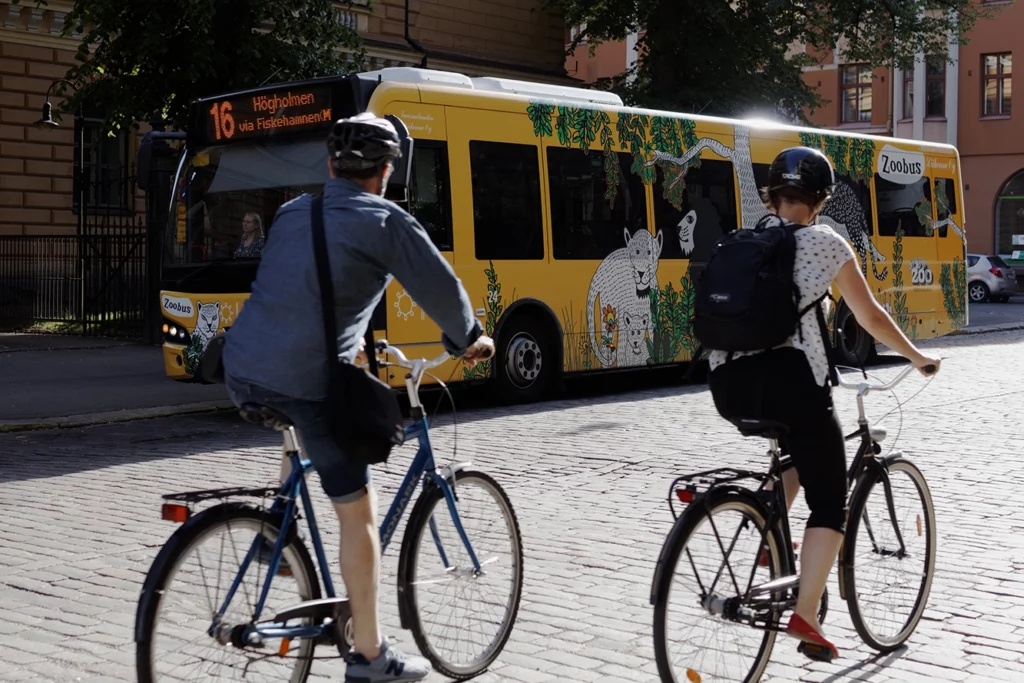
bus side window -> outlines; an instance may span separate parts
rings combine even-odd
[[[550,189],[553,256],[557,259],[603,259],[616,250],[625,247],[623,227],[631,233],[647,229],[645,188],[640,177],[631,173],[632,155],[617,153],[618,163],[615,168],[616,179],[610,190],[602,153],[552,147],[547,149],[547,163]],[[607,199],[611,190],[615,191],[612,200]]]
[[[934,183],[934,194],[937,212],[937,220],[941,223],[953,215],[957,213],[957,206],[956,187],[953,179],[945,178],[935,178]],[[948,225],[940,225],[939,230],[939,238],[945,238],[948,234]]]
[[[534,145],[477,141],[469,142],[474,223],[475,255],[478,260],[542,260],[544,255],[538,147]]]
[[[727,233],[738,229],[738,218],[733,164],[729,161],[702,159],[699,166],[690,168],[669,198],[664,197],[666,182],[671,183],[678,177],[671,173],[668,178],[661,172],[653,188],[656,231],[664,232],[664,244],[661,255],[662,259],[675,259],[688,258],[698,262],[706,262],[716,241]],[[683,184],[686,188],[680,190],[678,186]],[[671,200],[680,204],[678,209]]]
[[[926,176],[910,184],[900,184],[889,181],[875,174],[875,188],[879,220],[878,235],[892,237],[896,235],[897,227],[901,225],[905,235],[909,237],[930,237],[932,233],[932,194],[929,180]]]
[[[452,241],[451,200],[449,188],[449,170],[447,150],[447,143],[438,141],[416,140],[415,145],[409,197],[409,211],[425,229],[436,247],[442,251],[452,251]]]

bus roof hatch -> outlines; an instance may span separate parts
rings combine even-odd
[[[415,84],[432,84],[470,89],[486,92],[525,95],[619,107],[623,106],[623,102],[619,96],[609,92],[496,77],[481,77],[471,78],[463,74],[454,72],[412,67],[389,67],[373,71],[361,72],[358,77],[366,80],[399,82]]]

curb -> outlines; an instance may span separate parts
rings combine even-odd
[[[947,336],[954,336],[978,334],[991,333],[1024,329],[1024,322],[1019,322],[1015,323],[1004,323],[981,326],[973,328],[965,328],[951,333]]]
[[[0,434],[12,432],[51,429],[73,428],[190,414],[228,411],[236,408],[230,400],[217,400],[178,405],[103,412],[34,420],[0,420]]]

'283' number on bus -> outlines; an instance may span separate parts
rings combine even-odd
[[[226,101],[222,103],[214,103],[210,110],[210,112],[214,119],[216,140],[224,138],[230,139],[233,135],[235,131],[235,121],[231,113],[232,107],[230,102]]]

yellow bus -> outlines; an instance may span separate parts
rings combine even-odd
[[[411,68],[389,69],[197,100],[176,176],[164,245],[161,298],[166,373],[176,379],[192,378],[208,339],[229,327],[244,305],[259,260],[237,252],[244,219],[269,228],[278,205],[303,192],[318,192],[327,175],[325,129],[332,120],[365,110],[402,119],[415,141],[407,209],[416,216],[467,287],[477,315],[499,346],[495,358],[470,370],[453,361],[438,374],[444,380],[494,382],[506,401],[536,401],[564,375],[687,363],[697,348],[690,321],[696,283],[716,240],[729,231],[754,225],[767,211],[758,196],[771,161],[782,148],[801,144],[819,148],[832,160],[840,182],[821,219],[849,240],[877,297],[913,340],[944,335],[966,325],[965,231],[959,156],[954,146],[789,126],[760,120],[736,120],[625,107],[617,96],[604,92]],[[440,352],[440,331],[396,280],[390,285],[374,317],[375,334],[425,357]],[[863,363],[874,351],[874,341],[857,325],[841,300],[831,320],[845,331],[839,354],[845,364]],[[401,373],[383,367],[382,379],[399,388]]]

